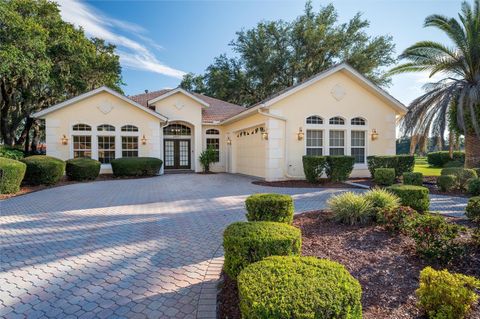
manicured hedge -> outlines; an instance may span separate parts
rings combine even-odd
[[[322,175],[324,170],[325,170],[326,164],[326,157],[322,156],[302,156],[303,168],[306,179],[311,183],[314,183],[318,181],[318,178]]]
[[[428,188],[420,186],[410,185],[406,185],[399,184],[388,187],[387,189],[399,197],[401,202],[401,205],[410,207],[420,212],[428,211],[430,203],[429,194]]]
[[[298,228],[282,223],[258,221],[260,222],[239,222],[229,225],[224,232],[223,239],[223,243],[225,254],[224,271],[234,280],[242,269],[251,263],[259,261],[266,257],[274,255],[299,255],[301,251],[301,233]]]
[[[441,151],[437,152],[432,152],[427,154],[427,161],[431,166],[438,167],[442,167],[447,163],[453,161],[455,161],[463,163],[465,162],[465,153],[463,152],[457,151],[453,152],[453,158],[450,158],[450,156],[449,151]]]
[[[480,178],[476,177],[478,178],[471,178],[467,183],[467,187],[468,193],[474,196],[480,196]]]
[[[6,194],[15,193],[19,191],[21,183],[24,177],[26,169],[26,165],[19,161],[7,158],[0,157],[0,194]]]
[[[470,179],[478,177],[475,170],[461,167],[451,167],[447,168],[443,168],[441,171],[441,175],[452,175],[456,176],[456,186],[461,189],[466,189],[467,183]]]
[[[268,221],[281,222],[289,224],[293,223],[294,206],[292,197],[290,195],[276,194],[255,194],[248,197],[245,202],[247,212],[246,216],[248,221]]]
[[[362,290],[358,281],[348,272],[344,266],[336,262],[325,259],[320,259],[313,257],[289,257],[273,256],[250,265],[241,272],[238,278],[238,286],[242,319],[267,318],[291,318],[314,319],[321,318],[358,319],[362,318],[362,309],[361,300]]]
[[[31,185],[52,185],[58,182],[63,177],[65,170],[65,162],[57,158],[49,156],[43,155],[36,155],[30,156],[21,160],[27,165],[24,181]]]
[[[408,185],[413,185],[422,186],[423,184],[423,174],[419,172],[405,172],[403,175],[403,184]]]
[[[355,159],[353,156],[326,156],[326,174],[329,179],[333,181],[344,181],[348,179],[354,167]]]
[[[441,175],[437,177],[437,185],[441,191],[446,192],[451,190],[455,188],[457,184],[457,177],[454,175]]]
[[[395,176],[398,177],[402,176],[406,172],[412,172],[414,167],[414,156],[406,155],[398,155],[394,156],[368,156],[367,159],[368,168],[372,177],[373,177],[376,169],[379,168],[395,168]]]
[[[133,157],[129,158],[120,158],[112,160],[111,163],[113,174],[116,176],[153,176],[158,175],[162,166],[163,161],[157,158],[149,157]]]
[[[375,183],[380,184],[378,185],[388,186],[392,185],[395,181],[395,169],[393,168],[376,168],[374,174],[374,179]]]
[[[24,153],[22,150],[15,148],[3,145],[4,146],[0,146],[0,157],[5,158],[6,158],[17,160],[22,160],[20,159],[24,158]]]
[[[480,196],[474,196],[469,199],[466,209],[466,216],[471,220],[476,222],[480,222]]]
[[[66,161],[66,174],[69,179],[78,181],[89,180],[94,180],[98,177],[100,170],[102,164],[98,161],[93,159],[87,158],[77,158],[71,159]]]

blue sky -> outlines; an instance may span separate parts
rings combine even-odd
[[[201,73],[212,62],[214,57],[223,53],[232,54],[228,43],[235,38],[235,31],[255,26],[260,20],[292,20],[303,12],[304,1],[129,1],[102,1],[58,0],[63,18],[68,21],[83,27],[88,35],[103,38],[117,46],[123,68],[124,90],[128,95],[142,92],[146,89],[155,90],[167,87],[175,87],[180,83],[181,75],[187,72]],[[371,23],[368,33],[372,35],[392,35],[398,53],[418,40],[434,40],[449,43],[448,39],[435,29],[423,28],[424,17],[433,14],[456,15],[459,10],[461,1],[443,0],[362,0],[332,1],[337,9],[341,23],[347,21],[359,10]],[[429,81],[427,73],[394,76],[392,86],[386,89],[397,98],[406,104],[422,92],[421,85]],[[331,1],[313,1],[315,9]]]

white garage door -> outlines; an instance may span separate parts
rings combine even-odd
[[[237,173],[261,177],[265,177],[265,167],[266,141],[262,139],[262,135],[263,127],[256,127],[254,128],[248,129],[237,132],[236,155],[236,169]]]

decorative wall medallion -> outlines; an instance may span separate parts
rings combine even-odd
[[[342,100],[346,95],[346,92],[344,88],[340,84],[336,84],[332,89],[331,91],[331,95],[338,101]]]
[[[107,114],[111,112],[113,109],[113,105],[112,105],[109,103],[102,103],[98,108],[103,114]]]
[[[181,110],[184,106],[184,104],[179,101],[176,101],[174,106],[179,110]]]

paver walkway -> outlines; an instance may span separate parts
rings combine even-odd
[[[328,197],[345,190],[337,189],[296,189],[263,187],[251,184],[251,178],[226,174],[204,175],[189,174],[185,175],[169,175],[144,179],[109,181],[69,185],[29,194],[0,202],[0,318],[180,318],[215,317],[215,280],[221,267],[221,234],[226,225],[244,218],[243,202],[247,195],[258,192],[275,192],[293,194],[297,212],[323,208]],[[460,213],[465,205],[466,199],[433,196],[433,209],[453,213]]]

